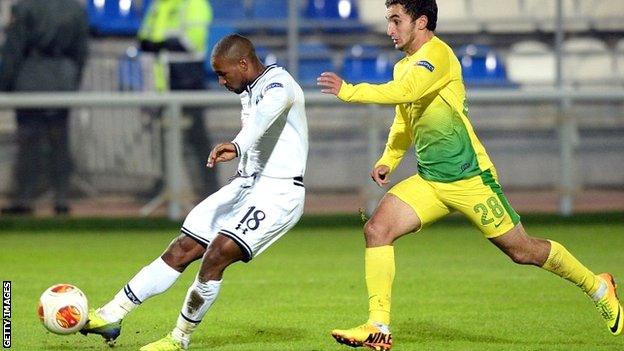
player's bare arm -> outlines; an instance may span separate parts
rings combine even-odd
[[[213,168],[215,164],[222,162],[226,162],[236,158],[237,154],[236,147],[232,142],[228,142],[226,143],[221,143],[214,147],[209,156],[207,162],[206,166],[209,168]]]
[[[321,92],[328,94],[338,95],[338,94],[343,83],[343,79],[334,72],[323,72],[317,79],[317,85],[322,87]]]
[[[388,166],[384,165],[379,165],[375,167],[374,167],[372,171],[371,172],[371,177],[376,184],[381,187],[389,183],[389,175],[390,169]]]

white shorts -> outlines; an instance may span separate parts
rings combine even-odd
[[[263,176],[238,177],[194,207],[187,216],[183,224],[181,232],[207,247],[218,233],[231,239],[239,246],[245,257],[245,263],[262,252],[294,226],[303,214],[305,191],[301,177],[291,178],[274,178]]]

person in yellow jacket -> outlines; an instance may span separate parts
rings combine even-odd
[[[624,316],[617,296],[613,277],[607,273],[596,275],[584,266],[559,243],[528,236],[519,219],[503,193],[493,164],[474,131],[469,119],[460,63],[450,47],[436,36],[437,6],[435,0],[386,0],[387,33],[396,47],[407,55],[394,66],[393,80],[384,84],[348,84],[333,72],[324,72],[317,80],[322,92],[335,95],[344,102],[359,103],[396,104],[396,112],[383,155],[373,167],[371,177],[380,186],[386,185],[408,148],[414,145],[419,173],[396,184],[382,199],[364,228],[366,244],[365,259],[365,276],[369,297],[369,318],[365,324],[351,329],[332,331],[332,336],[340,343],[355,347],[362,346],[377,350],[389,350],[392,346],[390,327],[391,288],[395,274],[393,242],[398,238],[432,223],[453,211],[459,211],[471,220],[490,241],[517,263],[538,266],[572,282],[581,288],[594,302],[612,334],[621,334]]]
[[[151,4],[143,20],[138,35],[141,51],[155,54],[154,77],[154,82],[156,91],[181,90],[204,90],[206,75],[204,69],[204,65],[209,26],[212,20],[212,9],[208,0],[155,0]],[[197,164],[202,166],[211,150],[211,144],[203,117],[203,109],[196,107],[183,108],[183,114],[191,118],[191,127],[186,129],[183,137],[193,148]],[[208,195],[218,189],[218,182],[215,172],[209,172],[203,171],[201,177],[201,182],[200,186],[202,195]]]

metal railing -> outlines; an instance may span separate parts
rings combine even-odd
[[[165,109],[167,118],[165,138],[165,180],[166,184],[165,199],[168,205],[168,218],[177,219],[182,216],[183,186],[181,181],[182,163],[182,147],[181,124],[182,106],[211,106],[234,107],[239,106],[240,101],[236,95],[224,92],[190,92],[148,93],[32,93],[0,94],[0,109],[43,107],[66,107],[70,108],[87,107],[161,107]],[[568,117],[566,108],[575,103],[613,102],[618,103],[624,102],[624,89],[585,90],[571,90],[544,89],[531,91],[517,90],[470,90],[468,96],[471,103],[551,103],[563,106],[557,119],[561,165],[560,174],[561,183],[560,192],[560,212],[566,216],[572,213],[572,195],[574,190],[573,171],[576,125],[572,117]],[[369,118],[363,118],[363,124],[368,128],[367,154],[371,165],[376,161],[381,143],[379,139],[383,127],[377,121],[375,110],[378,106],[370,105],[371,113]],[[306,106],[337,106],[343,103],[333,97],[316,92],[306,92]]]

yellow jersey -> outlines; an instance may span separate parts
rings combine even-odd
[[[339,99],[348,102],[387,104],[396,104],[396,113],[383,154],[374,167],[385,164],[392,172],[398,165],[409,147],[414,144],[418,165],[418,171],[422,178],[433,181],[450,182],[475,176],[492,167],[493,165],[483,146],[477,137],[469,120],[465,89],[462,78],[460,63],[450,47],[435,35],[415,53],[405,57],[395,64],[393,72],[393,80],[384,84],[375,84],[363,83],[354,85],[343,82],[338,95]]]

